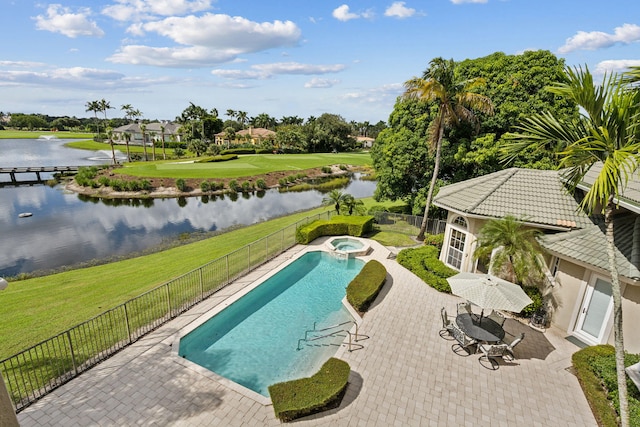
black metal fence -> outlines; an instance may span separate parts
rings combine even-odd
[[[329,219],[332,215],[331,210],[306,218],[172,280],[72,328],[37,344],[22,352],[0,361],[0,373],[4,378],[10,396],[18,412],[56,388],[97,364],[231,283],[236,279],[279,255],[296,244],[295,234],[298,227],[318,219]]]

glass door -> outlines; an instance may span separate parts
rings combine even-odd
[[[589,285],[585,293],[585,297],[576,323],[575,333],[592,343],[598,344],[605,341],[604,333],[612,311],[613,302],[612,299],[612,288],[609,282],[597,276]]]

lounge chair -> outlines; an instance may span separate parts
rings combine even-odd
[[[439,332],[440,336],[445,339],[453,339],[453,323],[447,314],[446,308],[442,306],[441,312],[442,324],[442,328]]]
[[[463,355],[460,350],[462,350],[466,353],[465,356],[475,353],[477,350],[476,345],[478,341],[466,335],[456,324],[452,324],[452,336],[456,339],[457,343],[452,345],[452,351],[459,355]],[[474,351],[469,350],[473,347]]]

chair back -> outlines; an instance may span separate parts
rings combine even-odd
[[[444,308],[443,306],[441,310],[442,326],[444,328],[448,328],[451,324],[452,323],[447,314],[445,306]]]
[[[469,302],[461,302],[457,304],[457,314],[467,313],[472,314],[471,306]]]
[[[508,346],[505,344],[498,344],[494,345],[485,346],[487,347],[485,353],[486,357],[500,357],[504,356]],[[483,351],[485,350],[483,347]]]
[[[499,324],[501,326],[503,326],[505,321],[505,316],[501,313],[497,311],[493,310],[487,317],[492,320]]]
[[[452,334],[456,340],[462,347],[466,347],[474,343],[474,340],[467,336],[456,324],[452,324]]]

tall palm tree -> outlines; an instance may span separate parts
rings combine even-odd
[[[97,123],[97,134],[99,134],[99,123],[97,117],[97,112],[102,110],[101,109],[100,101],[94,100],[96,101],[88,101],[85,105],[86,110],[85,111],[89,112],[93,112]]]
[[[125,141],[127,153],[127,161],[130,162],[131,160],[129,147],[129,143],[131,139],[131,134],[128,132],[124,132],[123,135]]]
[[[640,126],[637,120],[640,109],[640,91],[630,89],[622,77],[616,74],[605,75],[602,85],[596,85],[587,67],[566,70],[567,81],[555,84],[547,89],[555,94],[573,100],[579,107],[579,118],[572,121],[562,121],[550,113],[537,114],[525,120],[510,137],[514,142],[504,148],[505,160],[514,159],[520,150],[530,147],[534,149],[545,150],[551,147],[557,147],[560,168],[568,168],[567,181],[573,191],[594,164],[602,165],[600,172],[582,200],[581,206],[589,214],[599,211],[604,214],[606,244],[611,280],[614,316],[613,328],[621,426],[629,426],[628,396],[624,362],[623,320],[621,292],[615,255],[614,228],[613,218],[617,208],[618,195],[624,190],[630,176],[636,172],[640,163]]]
[[[489,220],[481,229],[478,236],[476,249],[473,258],[490,259],[489,272],[508,281],[520,284],[534,284],[543,274],[543,266],[539,255],[543,251],[535,237],[542,233],[537,229],[526,227],[524,223],[509,215],[501,219]]]
[[[161,136],[162,146],[163,160],[166,160],[165,141],[165,127],[164,125],[160,125]]]
[[[142,140],[144,155],[145,161],[149,161],[148,160],[146,145],[146,125],[144,124],[140,124],[140,128],[142,136]]]
[[[423,241],[428,221],[428,214],[432,201],[440,166],[441,148],[445,129],[456,126],[462,121],[474,123],[476,119],[475,110],[488,114],[493,114],[493,106],[489,98],[473,91],[485,84],[484,79],[478,78],[466,80],[460,80],[455,73],[455,63],[452,59],[448,60],[439,57],[430,61],[429,69],[425,70],[422,77],[415,77],[404,83],[405,91],[401,97],[408,99],[417,99],[423,101],[435,103],[438,107],[438,111],[434,121],[430,124],[428,138],[431,151],[435,151],[434,168],[428,192],[423,220],[417,238]]]

